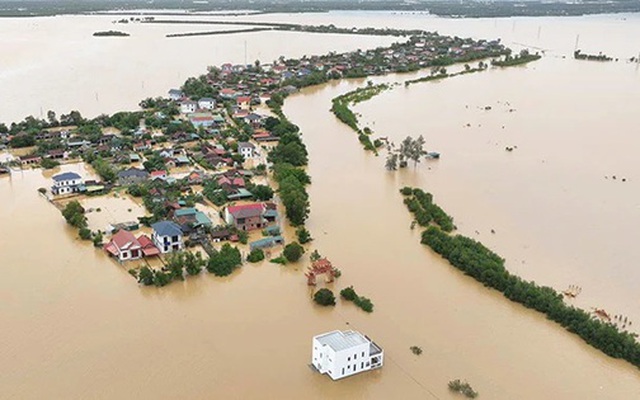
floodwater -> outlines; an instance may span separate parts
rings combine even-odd
[[[443,33],[503,38],[529,44],[538,40],[550,49],[546,58],[529,66],[458,77],[447,81],[396,88],[356,107],[377,134],[395,139],[423,133],[431,150],[440,151],[443,159],[391,174],[383,170],[384,158],[364,153],[355,135],[328,112],[333,97],[362,85],[365,81],[344,82],[308,89],[286,101],[285,113],[302,128],[310,153],[312,213],[308,225],[315,238],[312,246],[328,257],[344,272],[333,289],[352,285],[376,304],[370,316],[345,303],[330,311],[313,306],[303,273],[307,261],[283,267],[267,263],[246,266],[227,279],[204,275],[162,289],[138,287],[125,270],[89,244],[79,241],[58,212],[36,190],[50,184],[49,176],[35,169],[0,179],[0,253],[3,278],[0,282],[0,359],[0,398],[233,398],[454,399],[445,386],[453,378],[468,380],[484,399],[627,399],[640,397],[640,372],[627,363],[608,358],[534,312],[514,304],[464,276],[419,244],[419,232],[409,230],[410,218],[396,189],[413,184],[434,192],[437,201],[455,217],[461,233],[477,237],[507,258],[507,267],[525,277],[562,289],[572,283],[584,287],[576,303],[628,315],[640,323],[637,298],[631,289],[639,283],[634,266],[639,175],[632,167],[635,147],[633,107],[639,103],[637,66],[625,63],[599,64],[562,59],[572,51],[577,33],[581,41],[616,56],[631,56],[638,27],[636,16],[494,20],[448,20],[424,16],[375,13],[338,13],[315,15],[261,16],[266,19],[323,23],[416,27],[433,26]],[[50,94],[20,71],[30,63],[39,68],[38,57],[16,63],[15,80],[0,79],[0,94],[11,97],[7,119],[19,119],[35,107],[30,94],[39,93],[62,111],[72,106],[90,114],[104,111],[92,103],[96,85],[103,85],[113,99],[104,110],[134,107],[139,97],[161,94],[207,64],[220,64],[226,54],[203,55],[193,49],[200,45],[241,47],[229,57],[241,62],[245,35],[186,39],[180,62],[158,55],[157,36],[127,46],[132,60],[149,60],[128,71],[126,85],[113,85],[124,76],[105,67],[103,80],[93,79],[91,56],[78,60],[81,76],[90,88],[75,87],[64,97]],[[335,382],[308,369],[311,336],[320,332],[351,327],[363,331],[385,348],[384,369]],[[344,49],[376,45],[383,39],[340,36],[341,46],[320,35],[286,34],[300,39],[287,53],[266,35],[254,38],[251,48],[294,56],[340,47]],[[68,17],[47,19],[0,20],[2,34],[34,21],[65,25],[63,30],[95,31],[90,18]],[[625,32],[610,42],[589,42],[590,32]],[[132,89],[142,72],[157,79],[157,88]],[[61,89],[75,84],[73,74],[62,74],[50,83]],[[103,62],[125,49],[102,49]],[[425,352],[417,358],[408,349],[419,345]],[[380,82],[404,80],[406,76],[378,78]],[[64,38],[57,36],[49,46],[63,46]],[[82,170],[82,165],[65,165],[62,170]],[[103,48],[83,39],[79,46]],[[512,153],[505,152],[505,146],[518,146]]]

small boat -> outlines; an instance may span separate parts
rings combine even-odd
[[[426,156],[430,159],[439,159],[440,157],[440,153],[436,152],[428,152]]]

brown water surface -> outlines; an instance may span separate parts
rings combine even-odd
[[[333,289],[352,285],[376,304],[371,316],[341,302],[333,311],[313,307],[303,274],[307,261],[283,267],[272,264],[247,265],[228,279],[204,275],[160,289],[138,287],[123,268],[83,241],[66,225],[58,210],[36,191],[51,184],[51,171],[30,170],[0,178],[0,266],[4,269],[0,283],[0,398],[73,398],[390,399],[458,398],[447,391],[448,380],[464,378],[487,399],[627,399],[640,397],[640,372],[626,363],[610,359],[539,315],[512,303],[461,274],[419,244],[419,232],[409,230],[410,218],[396,189],[413,184],[434,192],[438,202],[454,216],[462,233],[477,237],[505,256],[509,268],[527,278],[557,287],[578,283],[584,290],[576,301],[585,307],[598,306],[633,316],[638,314],[635,271],[639,175],[635,166],[634,107],[639,101],[637,66],[625,63],[581,63],[560,57],[571,52],[577,31],[585,46],[621,57],[634,52],[637,17],[606,16],[564,19],[448,20],[425,16],[382,13],[333,13],[316,15],[260,16],[281,21],[335,21],[336,25],[432,26],[444,33],[489,37],[502,36],[509,41],[535,42],[541,25],[540,41],[553,48],[543,61],[521,68],[470,75],[438,83],[396,88],[356,107],[363,120],[379,134],[398,140],[409,134],[424,134],[431,149],[442,152],[442,160],[393,174],[383,171],[383,158],[364,153],[354,134],[329,114],[330,99],[365,82],[344,82],[306,90],[286,101],[285,113],[302,128],[310,153],[313,246],[332,259],[344,273]],[[13,58],[0,60],[1,120],[13,120],[49,107],[65,112],[74,107],[90,115],[135,107],[140,97],[159,95],[210,64],[242,61],[246,39],[251,59],[264,54],[264,59],[380,45],[391,39],[275,33],[167,40],[161,37],[176,27],[130,27],[139,37],[103,41],[86,36],[110,26],[109,17],[60,17],[0,21],[0,50],[15,50]],[[385,368],[336,383],[308,369],[311,336],[322,331],[350,327],[364,331],[385,348]],[[421,346],[425,352],[418,358],[408,350],[411,345]],[[89,175],[80,164],[61,167]],[[592,39],[602,32],[611,32],[612,40]],[[385,77],[377,81],[399,81],[406,77]],[[614,174],[628,178],[626,183],[609,178]],[[509,154],[504,146],[519,146]]]

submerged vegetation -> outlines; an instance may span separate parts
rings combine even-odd
[[[377,147],[380,147],[381,143],[377,146],[371,141],[370,136],[372,132],[369,128],[360,129],[358,125],[358,119],[355,113],[351,110],[349,106],[368,100],[391,87],[386,84],[373,85],[370,81],[368,86],[346,93],[337,97],[332,100],[332,105],[331,110],[336,117],[342,122],[348,126],[358,134],[359,141],[361,142],[365,150],[377,153]]]
[[[542,57],[538,54],[531,54],[525,49],[518,54],[514,56],[512,56],[509,54],[505,56],[503,60],[497,59],[492,61],[492,65],[500,67],[506,67],[524,64],[534,61],[538,60]]]
[[[574,59],[580,60],[597,61],[613,61],[613,58],[610,57],[601,53],[600,53],[596,55],[592,54],[588,54],[582,53],[579,49],[574,52]]]
[[[322,306],[335,306],[336,302],[335,301],[335,297],[332,291],[326,288],[322,288],[315,293],[313,297],[314,302]]]
[[[487,287],[500,291],[508,299],[545,314],[547,318],[558,323],[570,332],[577,334],[587,343],[612,357],[624,359],[636,366],[640,367],[640,344],[636,340],[636,335],[625,331],[621,331],[613,324],[594,319],[588,312],[564,303],[562,295],[550,287],[540,286],[533,282],[529,282],[508,272],[504,265],[505,260],[479,242],[461,235],[453,235],[446,232],[443,226],[430,225],[422,234],[421,242],[450,262],[455,267]],[[421,203],[428,199],[432,205],[432,196],[418,189],[403,188],[401,192],[414,208],[413,214],[418,219],[418,214],[423,208]],[[421,199],[417,199],[416,192]]]
[[[351,301],[365,312],[369,313],[373,312],[373,304],[370,299],[363,296],[359,296],[353,288],[353,285],[343,289],[340,293],[341,298],[347,301]]]
[[[451,391],[459,393],[463,395],[468,398],[472,399],[478,397],[478,392],[474,391],[470,384],[466,382],[462,382],[461,380],[458,379],[448,382],[448,386]]]
[[[93,36],[100,37],[127,37],[131,35],[127,33],[119,31],[110,30],[108,31],[101,31],[93,33]]]

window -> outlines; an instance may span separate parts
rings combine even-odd
[[[342,375],[344,375],[345,371],[344,367],[343,369],[342,367]]]
[[[354,354],[354,360],[358,359],[357,358],[357,354]]]
[[[351,357],[348,357],[348,361],[352,360],[351,359]]]
[[[364,369],[364,362],[361,362],[361,369]]]
[[[362,357],[365,357],[365,352],[362,352]]]

